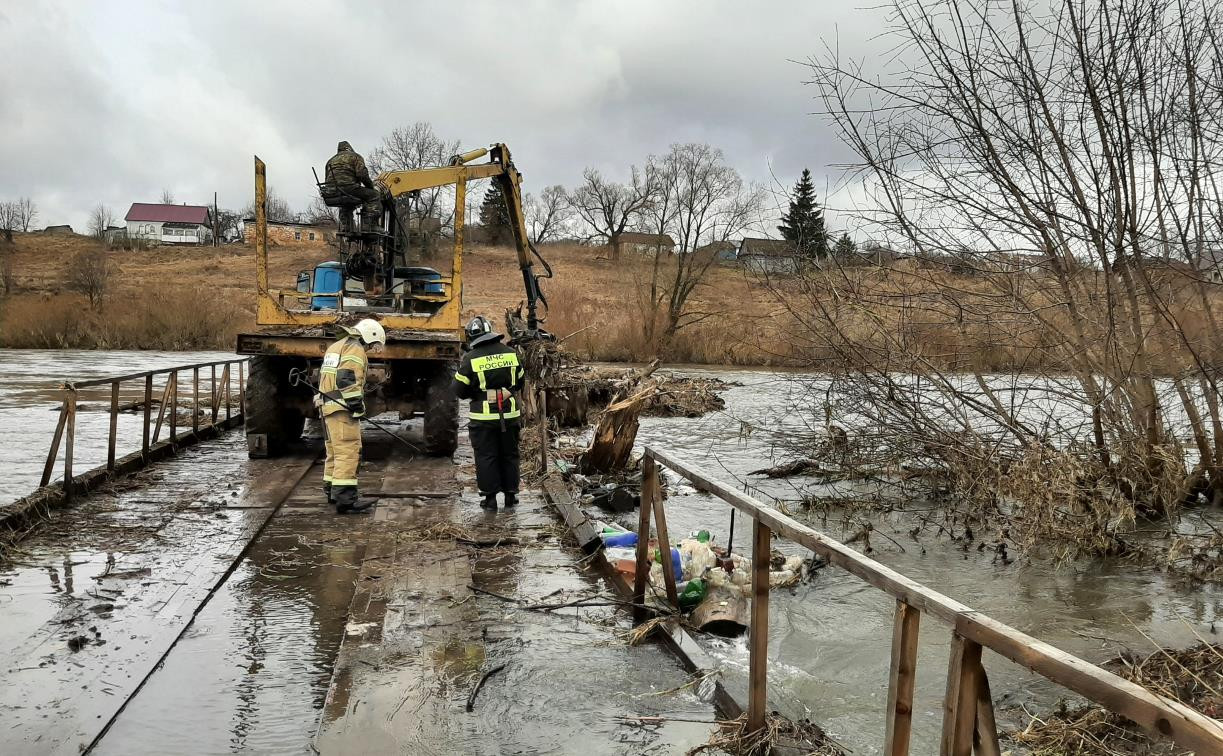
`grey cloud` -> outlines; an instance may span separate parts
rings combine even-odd
[[[785,185],[806,165],[819,175],[846,156],[831,130],[809,113],[814,108],[800,61],[821,48],[820,37],[837,33],[842,47],[866,51],[878,20],[874,13],[827,3],[634,2],[414,3],[360,4],[276,2],[252,4],[226,0],[207,4],[21,4],[0,15],[0,42],[17,66],[0,71],[0,129],[0,195],[31,195],[41,204],[43,221],[83,224],[90,207],[102,200],[122,214],[130,201],[150,200],[169,186],[180,201],[203,200],[218,190],[223,205],[240,208],[251,196],[251,154],[266,159],[273,185],[296,206],[304,208],[313,192],[310,166],[321,166],[341,137],[367,153],[396,125],[430,120],[439,134],[473,146],[496,140],[511,144],[530,187],[573,183],[587,164],[616,175],[675,141],[710,141],[750,179],[771,184],[769,162]]]

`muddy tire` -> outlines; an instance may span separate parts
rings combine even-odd
[[[454,365],[446,364],[431,380],[426,390],[425,405],[423,416],[423,432],[426,452],[432,456],[452,456],[457,448],[458,438],[458,416],[459,402],[454,390],[453,383]]]
[[[249,364],[250,371],[245,391],[245,402],[244,409],[249,457],[274,457],[285,453],[290,445],[301,438],[306,419],[296,407],[285,405],[292,392],[288,384],[288,372],[291,366],[286,360],[259,355],[251,356]]]

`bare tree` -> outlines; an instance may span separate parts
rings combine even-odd
[[[326,206],[321,197],[316,196],[312,200],[307,209],[306,215],[310,223],[315,223],[330,222],[338,226],[339,216],[338,208]]]
[[[281,196],[273,187],[267,187],[266,206],[267,220],[273,222],[296,222],[297,216],[288,201]],[[243,218],[255,218],[255,205],[253,201],[243,209]]]
[[[23,197],[17,201],[17,208],[18,224],[23,232],[29,232],[31,226],[37,219],[39,212],[36,204],[28,197]]]
[[[108,286],[111,267],[106,251],[99,247],[83,250],[72,257],[65,275],[65,284],[71,290],[83,294],[88,298],[91,309],[98,310],[101,305]]]
[[[3,231],[5,241],[9,243],[13,242],[13,231],[21,226],[19,204],[16,202],[2,202],[0,205],[0,231]]]
[[[113,225],[115,218],[112,210],[103,204],[98,204],[91,212],[88,227],[90,234],[96,238],[100,239],[104,237],[106,229]]]
[[[216,212],[216,223],[217,233],[221,241],[231,241],[241,237],[241,215],[231,210],[221,209]]]
[[[819,396],[840,395],[861,433],[899,462],[937,471],[976,512],[1010,519],[1012,535],[1036,543],[1073,534],[1091,551],[1113,553],[1128,548],[1121,534],[1141,514],[1175,517],[1181,506],[1203,500],[1223,502],[1223,417],[1219,404],[1219,292],[1210,279],[1220,241],[1223,174],[1223,43],[1218,6],[1170,0],[1056,0],[1050,5],[892,1],[896,49],[906,50],[904,64],[894,76],[866,77],[858,64],[829,57],[811,62],[813,83],[840,136],[859,156],[851,178],[862,183],[860,219],[911,260],[882,279],[835,267],[774,288],[794,323],[795,338],[814,364],[834,364],[833,386],[820,385]]]
[[[667,155],[650,159],[651,175],[657,188],[651,208],[660,233],[672,233],[677,244],[674,254],[656,253],[649,274],[649,279],[640,289],[644,296],[645,315],[642,319],[643,334],[648,343],[656,344],[657,354],[664,355],[677,330],[715,315],[715,311],[698,311],[690,308],[690,299],[718,258],[714,243],[727,241],[759,221],[765,194],[760,188],[746,185],[736,170],[725,164],[722,151],[707,144],[689,143],[673,145]]]
[[[525,195],[524,201],[528,232],[532,241],[536,243],[544,243],[555,239],[563,232],[572,216],[572,210],[569,205],[565,189],[560,185],[552,185],[544,188],[538,196],[529,193]]]
[[[568,195],[569,203],[578,218],[590,227],[596,235],[604,237],[612,248],[613,258],[619,258],[619,236],[647,214],[654,200],[658,187],[654,171],[649,168],[644,172],[633,166],[630,172],[630,180],[626,185],[604,178],[597,169],[587,168],[583,174],[583,183]]]
[[[447,165],[450,158],[460,152],[459,142],[445,140],[438,136],[429,122],[419,121],[407,127],[399,127],[383,138],[381,145],[370,152],[369,167],[374,174]],[[409,203],[408,216],[417,219],[438,217],[448,223],[453,210],[449,203],[453,201],[452,192],[440,187],[422,191],[400,201]]]
[[[172,191],[163,187],[161,194],[161,204],[175,204],[175,197]]]

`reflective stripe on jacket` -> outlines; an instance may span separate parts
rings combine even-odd
[[[522,387],[525,372],[514,349],[497,342],[475,347],[465,354],[454,377],[456,392],[459,397],[470,400],[469,418],[474,421],[516,420],[521,414],[515,394]],[[498,394],[501,398],[500,411],[497,402]]]
[[[319,390],[328,397],[323,401],[322,412],[324,416],[340,411],[349,411],[347,400],[362,400],[364,395],[367,367],[366,351],[360,340],[354,337],[346,337],[329,346],[323,358],[323,363],[320,371]]]

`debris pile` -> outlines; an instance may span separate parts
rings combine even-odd
[[[847,752],[841,746],[830,739],[822,728],[805,718],[796,721],[788,719],[775,711],[766,715],[764,727],[755,731],[748,731],[746,714],[736,719],[718,722],[718,728],[708,742],[687,751],[686,756],[708,753],[726,753],[738,756],[764,756],[775,753],[800,753],[815,756],[841,756]]]
[[[1095,705],[1069,707],[1064,704],[1057,711],[1034,718],[1025,729],[1005,734],[1009,740],[1039,754],[1066,754],[1072,756],[1091,756],[1175,754],[1183,752],[1165,740],[1154,740],[1128,719]],[[1145,657],[1127,653],[1104,664],[1106,668],[1165,697],[1175,699],[1213,718],[1223,717],[1223,645],[1203,643],[1183,650],[1160,649]]]
[[[747,629],[752,585],[751,562],[744,556],[716,544],[708,531],[700,529],[671,547],[670,554],[680,612],[689,613],[690,624],[698,630],[726,636],[738,636]],[[636,575],[638,534],[605,522],[601,525],[605,559],[629,581]],[[778,551],[772,551],[769,581],[771,588],[790,587],[811,576],[812,565],[800,556],[787,556]],[[662,602],[667,594],[663,562],[664,557],[656,540],[652,539],[647,544],[647,557],[650,564],[648,578],[652,598]]]

